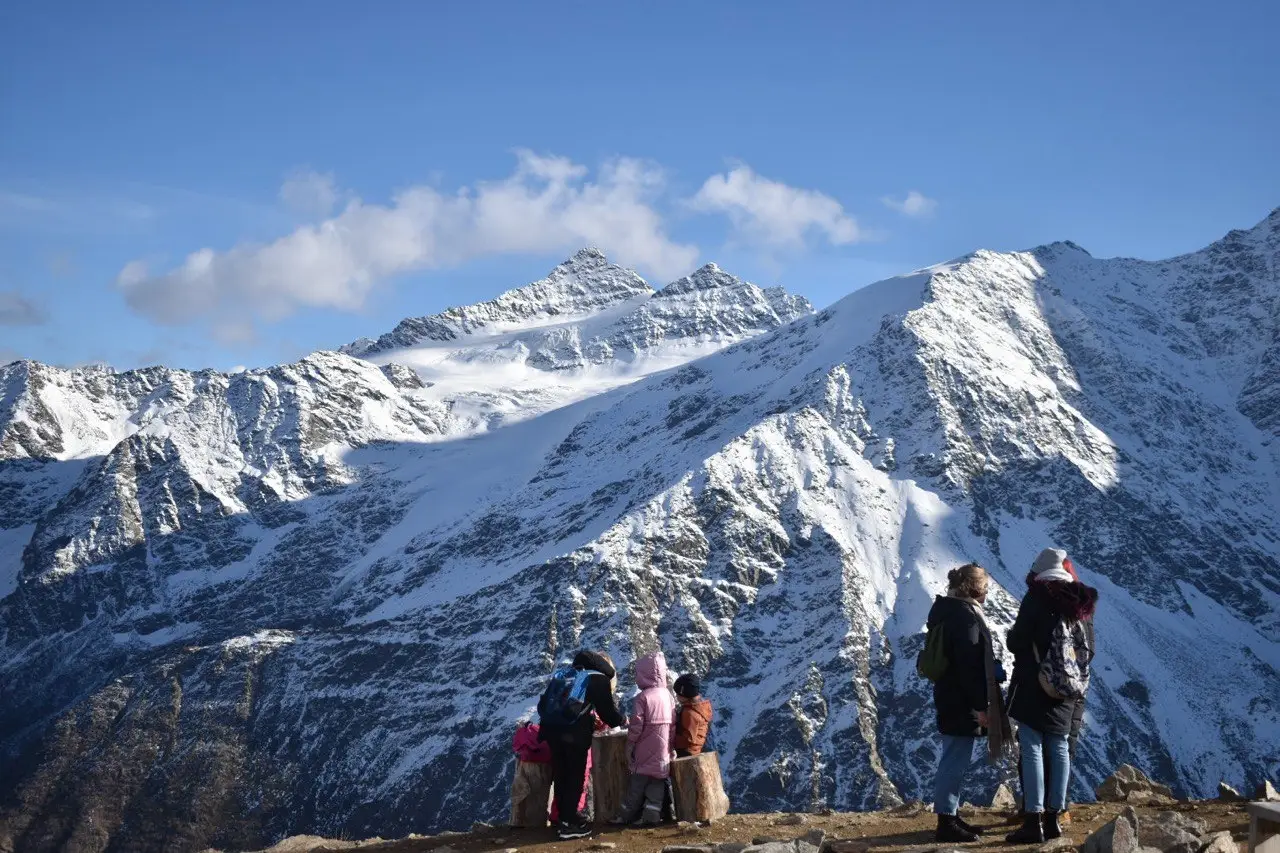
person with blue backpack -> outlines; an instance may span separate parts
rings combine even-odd
[[[1099,592],[1081,582],[1065,550],[1045,549],[1036,558],[1027,579],[1028,589],[1008,638],[1008,647],[1016,659],[1009,699],[1010,716],[1018,722],[1018,741],[1021,752],[1020,768],[1025,816],[1023,826],[1005,838],[1011,844],[1041,843],[1061,837],[1060,813],[1065,809],[1070,773],[1070,736],[1089,685],[1091,660],[1094,656],[1092,624]]]
[[[611,728],[625,726],[625,720],[616,703],[613,685],[616,669],[608,654],[585,650],[576,655],[571,664],[562,665],[555,670],[538,704],[541,738],[551,750],[555,797],[559,819],[557,833],[561,841],[589,836],[592,829],[579,809],[585,782],[584,778],[597,717]]]

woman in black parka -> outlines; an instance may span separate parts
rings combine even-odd
[[[1020,844],[1036,843],[1062,836],[1058,816],[1065,807],[1070,771],[1069,738],[1081,699],[1052,699],[1040,685],[1038,653],[1042,655],[1049,648],[1055,627],[1063,620],[1091,623],[1098,598],[1096,590],[1081,583],[1065,551],[1046,548],[1036,559],[1027,578],[1028,590],[1007,640],[1015,659],[1008,714],[1019,723],[1018,738],[1021,754],[1021,770],[1025,819],[1023,827],[1006,837],[1009,842]]]
[[[970,563],[953,570],[948,575],[948,595],[937,597],[928,617],[929,631],[941,630],[947,666],[933,686],[938,729],[942,737],[942,749],[935,784],[935,808],[938,818],[935,840],[945,843],[966,843],[978,840],[979,830],[958,817],[962,780],[972,764],[974,746],[977,739],[988,735],[988,723],[994,723],[995,732],[1006,730],[998,683],[1003,674],[994,659],[991,637],[981,612],[987,596],[989,579],[983,567]],[[1000,721],[989,721],[988,713],[999,715]]]

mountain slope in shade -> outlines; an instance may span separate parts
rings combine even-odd
[[[701,671],[718,710],[715,737],[737,808],[862,807],[927,795],[936,759],[929,692],[913,671],[925,615],[949,568],[971,558],[988,566],[999,585],[987,610],[998,637],[1011,622],[1031,557],[1046,544],[1063,545],[1101,593],[1097,671],[1073,794],[1080,798],[1122,759],[1142,765],[1186,795],[1275,773],[1280,746],[1280,532],[1275,390],[1280,384],[1280,210],[1258,226],[1172,261],[1097,260],[1069,242],[1021,253],[986,252],[871,286],[820,313],[707,268],[654,294],[610,268],[598,293],[574,285],[449,313],[451,338],[427,322],[364,356],[416,366],[397,383],[349,356],[321,355],[311,399],[332,399],[333,373],[367,378],[345,386],[367,414],[324,410],[325,429],[240,430],[240,423],[293,424],[270,406],[184,404],[88,463],[15,458],[4,477],[66,483],[59,465],[82,466],[60,505],[7,530],[32,530],[16,590],[0,603],[5,682],[21,686],[0,708],[0,740],[13,762],[0,832],[42,851],[71,836],[154,850],[167,832],[192,849],[266,840],[284,833],[394,834],[463,824],[504,810],[512,722],[531,705],[551,664],[582,644],[605,647],[623,662],[661,643],[675,669]],[[652,373],[663,347],[695,355],[704,341],[730,348]],[[460,378],[476,362],[491,364],[483,397]],[[582,252],[562,269],[604,262]]]

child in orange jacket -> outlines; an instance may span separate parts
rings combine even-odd
[[[678,757],[698,756],[704,749],[713,716],[713,710],[710,701],[701,696],[701,683],[698,677],[690,672],[679,677],[675,682],[674,689],[680,706],[677,717],[677,725],[673,746]]]

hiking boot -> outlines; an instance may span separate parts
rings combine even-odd
[[[569,840],[587,837],[591,835],[591,828],[588,824],[579,822],[562,822],[559,826],[556,837],[560,840]]]
[[[983,828],[969,823],[965,820],[957,815],[956,820],[957,824],[966,831],[975,835],[980,835],[984,832]]]
[[[1045,841],[1056,839],[1062,837],[1062,830],[1060,824],[1060,813],[1050,810],[1046,810],[1043,817],[1043,833]]]
[[[971,843],[979,840],[978,834],[964,828],[963,823],[956,815],[950,815],[938,814],[937,819],[937,828],[935,834],[935,841],[942,843]]]
[[[1041,813],[1028,813],[1022,827],[1006,836],[1006,842],[1013,844],[1035,844],[1044,842],[1045,838]]]

